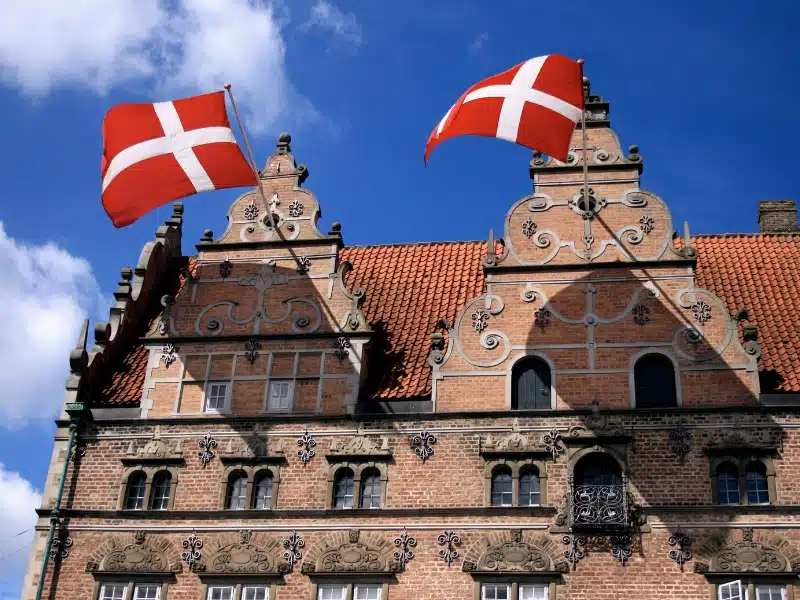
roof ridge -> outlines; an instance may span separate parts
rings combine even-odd
[[[761,232],[739,233],[723,233],[701,234],[691,234],[692,239],[701,237],[706,238],[719,238],[728,237],[732,238],[743,237],[766,237],[770,236],[783,237],[800,237],[800,231],[796,232]]]
[[[485,245],[488,240],[449,240],[445,241],[433,241],[413,242],[399,243],[377,244],[368,244],[344,246],[343,250],[363,248],[397,247],[412,246],[452,245],[459,244],[476,244]]]

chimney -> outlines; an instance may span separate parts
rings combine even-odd
[[[798,221],[797,206],[795,200],[761,200],[759,205],[758,220],[761,233],[790,233],[800,231],[798,227]]]

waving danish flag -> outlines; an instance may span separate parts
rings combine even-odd
[[[567,158],[572,132],[583,111],[582,64],[560,55],[549,55],[531,59],[497,75],[487,78],[468,89],[448,111],[431,134],[426,144],[425,163],[432,149],[444,140],[460,135],[475,135],[500,138],[534,149],[563,161]]]
[[[241,152],[229,124],[225,107],[224,91],[174,101],[146,104],[122,104],[112,107],[103,121],[102,204],[116,228],[127,226],[149,211],[161,205],[199,192],[225,188],[257,185],[256,176]]]

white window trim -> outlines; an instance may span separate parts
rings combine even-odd
[[[487,600],[485,591],[487,586],[506,587],[508,600],[521,600],[520,592],[521,588],[530,587],[540,587],[544,589],[544,600],[550,600],[550,584],[542,582],[535,583],[533,582],[491,582],[486,582],[480,583],[480,600]]]
[[[104,598],[104,591],[106,587],[110,587],[121,586],[123,589],[123,593],[122,600],[127,600],[128,590],[130,586],[130,582],[114,581],[109,581],[101,584],[99,592],[98,597],[101,600]]]
[[[160,583],[151,583],[141,582],[139,583],[134,583],[133,588],[133,599],[136,600],[137,596],[135,591],[141,586],[156,586],[157,590],[155,599],[150,600],[160,600],[161,597],[162,587]]]
[[[214,589],[231,589],[231,600],[234,600],[236,596],[236,584],[215,584],[207,586],[206,600],[211,600],[211,596]]]
[[[510,583],[504,584],[506,583],[485,583],[481,585],[481,600],[487,600],[486,595],[486,586],[498,587],[505,586],[507,590],[507,599],[511,600],[512,586]],[[488,600],[493,600],[492,598]]]
[[[267,412],[274,413],[279,413],[292,412],[295,404],[295,390],[296,378],[286,377],[284,378],[273,378],[268,381],[267,400]],[[276,383],[289,383],[288,402],[286,407],[273,407],[272,402],[272,385]]]
[[[204,384],[202,405],[204,413],[219,414],[230,413],[232,389],[233,386],[231,380],[219,379],[214,379],[212,380],[207,380]],[[209,389],[211,385],[225,385],[225,393],[224,406],[221,408],[210,408],[207,406]]]

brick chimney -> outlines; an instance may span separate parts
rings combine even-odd
[[[761,233],[788,233],[800,231],[798,227],[798,219],[797,206],[795,200],[761,200],[759,205],[758,220]]]

